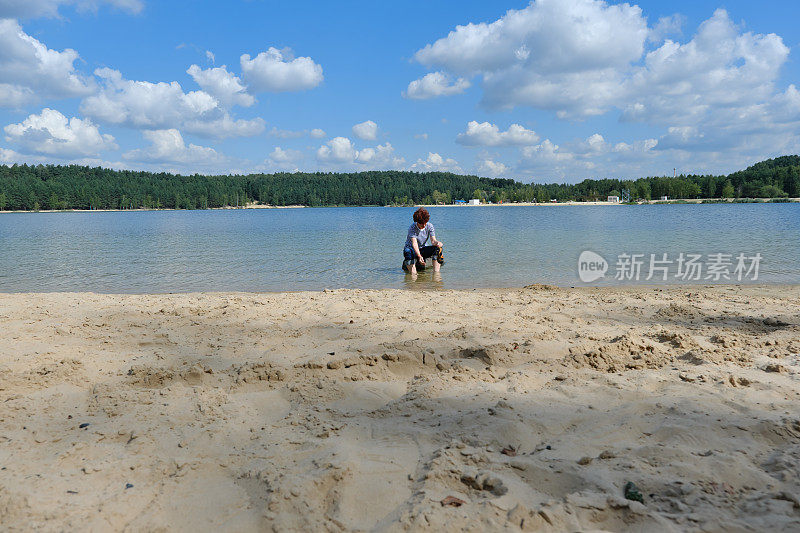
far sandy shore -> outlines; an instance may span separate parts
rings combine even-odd
[[[10,211],[6,210],[0,210],[0,214],[7,213],[29,213],[33,212],[40,213],[50,213],[73,212],[83,213],[106,212],[135,212],[158,211],[197,211],[220,210],[262,209],[290,209],[305,208],[308,206],[298,205],[277,206],[257,204],[249,204],[245,206],[236,207],[232,206],[200,209],[188,210],[184,209],[162,208],[146,208],[124,209],[76,209],[54,210],[39,210],[35,211],[27,210]]]
[[[572,201],[564,202],[545,202],[541,203],[531,202],[510,202],[498,204],[481,204],[477,206],[472,206],[464,204],[416,204],[412,207],[481,207],[489,206],[518,207],[535,206],[539,207],[552,206],[617,206],[629,204],[612,203],[605,201],[588,201],[584,202]],[[32,212],[43,213],[76,212],[126,212],[149,211],[186,211],[181,209],[143,209],[107,209],[85,210],[78,209],[60,210],[16,211],[4,211],[0,210],[0,214],[7,213],[28,213]],[[226,207],[202,209],[196,210],[229,210],[252,209],[287,209],[308,208],[308,206],[300,205],[277,206],[257,204],[250,204],[240,207]],[[680,199],[667,201],[653,200],[643,204],[701,204],[705,201],[713,201],[717,203],[726,203],[717,199]],[[773,203],[767,198],[758,198],[747,204],[758,203]],[[788,198],[788,202],[795,203],[800,202],[800,198]],[[732,204],[737,202],[731,200],[727,202]],[[379,206],[367,206],[371,207],[381,207]]]
[[[481,204],[477,206],[473,206],[466,204],[446,204],[448,205],[421,204],[426,207],[472,207],[495,206],[506,206],[510,207],[519,206],[534,206],[538,207],[553,206],[614,206],[629,205],[631,204],[614,203],[606,201],[566,201],[562,202],[509,202],[498,204]],[[737,204],[742,203],[749,205],[753,203],[775,203],[769,198],[763,198],[745,199],[749,202],[738,202],[732,199],[727,200],[696,198],[694,199],[679,199],[643,201],[640,205],[686,204],[701,204],[705,202]],[[800,198],[786,198],[789,203],[795,203],[800,202]]]
[[[800,524],[800,287],[561,289],[540,287],[512,290],[418,292],[348,290],[275,294],[104,295],[92,294],[0,294],[0,522],[3,530],[88,531],[253,531],[428,530],[797,531]],[[644,503],[625,498],[626,483],[633,482]]]

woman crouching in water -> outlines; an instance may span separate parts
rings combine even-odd
[[[412,214],[414,222],[409,229],[403,251],[404,255],[403,270],[413,275],[417,273],[417,267],[421,270],[425,268],[425,260],[430,257],[434,258],[433,263],[434,269],[437,273],[444,262],[442,250],[444,244],[436,239],[434,226],[429,222],[431,214],[424,208],[420,208]],[[430,240],[431,245],[425,245]]]

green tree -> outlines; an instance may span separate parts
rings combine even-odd
[[[652,198],[651,187],[649,180],[640,179],[642,180],[637,180],[638,190],[639,188],[639,194],[642,199],[649,200]]]
[[[450,203],[449,194],[441,192],[437,190],[434,190],[431,195],[433,200],[433,203],[439,205],[445,205]]]
[[[789,195],[781,189],[773,185],[766,185],[760,188],[758,196],[762,198],[777,198],[786,197]]]
[[[734,198],[735,192],[733,185],[729,179],[724,184],[721,193],[721,198]]]
[[[790,167],[790,171],[787,177],[785,190],[790,197],[795,198],[800,197],[800,167]]]
[[[52,210],[57,210],[62,209],[61,204],[56,194],[54,193],[52,194],[51,194],[47,202],[47,207]]]
[[[68,209],[138,208],[143,207],[190,209],[245,205],[253,201],[273,205],[413,205],[415,199],[423,199],[432,203],[450,203],[454,198],[500,201],[548,201],[552,199],[585,201],[605,197],[622,189],[630,189],[633,198],[657,198],[663,195],[679,198],[719,195],[730,198],[736,196],[800,196],[800,156],[794,155],[767,160],[726,176],[686,175],[675,177],[643,177],[635,180],[589,179],[573,184],[564,183],[534,184],[499,178],[494,179],[440,172],[371,171],[355,173],[314,172],[212,176],[124,171],[77,166],[31,165],[0,166],[0,194],[3,209],[32,210],[37,208]]]
[[[716,198],[716,181],[714,176],[709,176],[706,185],[706,198]]]

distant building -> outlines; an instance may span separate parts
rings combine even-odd
[[[465,200],[455,200],[454,204],[459,205],[463,205],[467,204],[467,201]]]
[[[666,201],[670,198],[667,196],[661,196],[660,199],[662,201]]]
[[[552,203],[556,203],[559,201],[556,199],[550,199],[550,202]]]
[[[481,203],[480,199],[472,199],[469,201],[469,205],[474,205],[472,206],[478,205],[482,204]]]
[[[619,203],[620,201],[620,200],[619,196],[614,196],[610,195],[607,197],[607,201],[610,203]]]

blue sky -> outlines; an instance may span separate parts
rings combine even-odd
[[[800,127],[796,22],[800,9],[796,2],[643,1],[633,5],[591,0],[539,0],[535,2],[325,2],[94,0],[1,0],[0,11],[0,163],[78,163],[122,168],[210,173],[381,169],[444,170],[541,182],[667,174],[678,172],[727,173],[768,157],[797,152]]]

